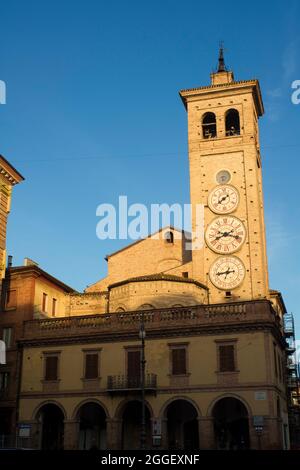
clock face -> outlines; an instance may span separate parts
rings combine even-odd
[[[244,225],[241,220],[233,216],[221,216],[214,219],[208,226],[206,230],[205,236],[207,245],[214,251],[217,253],[226,254],[232,253],[236,251],[241,247],[245,240],[246,236],[246,229]]]
[[[213,189],[209,196],[208,200],[208,204],[211,210],[216,213],[221,214],[226,214],[231,212],[235,210],[238,205],[239,201],[239,194],[237,190],[233,186],[229,185],[220,185]]]
[[[218,288],[224,290],[231,290],[239,286],[244,279],[245,275],[245,269],[244,265],[240,259],[234,256],[228,257],[219,257],[212,265],[209,272],[210,279],[213,284]]]
[[[225,184],[229,182],[231,178],[231,175],[229,171],[227,170],[221,170],[217,173],[216,177],[216,181],[220,184]]]

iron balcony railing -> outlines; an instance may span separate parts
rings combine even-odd
[[[112,392],[115,391],[141,390],[141,379],[139,376],[133,377],[125,375],[112,375],[108,376],[107,383],[107,390]],[[157,384],[157,374],[145,374],[145,390],[156,390]]]

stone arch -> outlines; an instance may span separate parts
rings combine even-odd
[[[187,397],[180,397],[176,396],[165,403],[161,414],[164,427],[165,444],[169,450],[177,449],[188,450],[194,450],[199,449],[199,418],[200,414],[198,405],[191,399],[187,399]]]
[[[49,404],[54,405],[56,405],[62,411],[65,421],[68,417],[66,411],[63,405],[57,401],[53,400],[45,400],[36,406],[32,414],[32,418],[33,420],[37,420],[38,415],[41,410],[42,407]]]
[[[107,420],[108,416],[106,408],[96,399],[87,399],[79,403],[74,411],[74,415],[78,424],[78,448],[82,450],[99,449],[103,450],[107,448]]]
[[[208,407],[206,416],[211,417],[212,417],[212,412],[214,407],[217,403],[219,401],[224,398],[234,398],[240,401],[246,407],[248,414],[248,416],[252,416],[252,411],[249,404],[248,403],[244,398],[236,394],[230,393],[225,393],[217,397],[212,401]]]
[[[86,404],[91,403],[97,404],[98,405],[102,407],[106,415],[106,419],[109,419],[110,417],[107,407],[99,400],[94,398],[88,398],[79,402],[75,407],[72,414],[72,419],[75,420],[77,419],[78,413],[81,407]]]
[[[172,397],[163,404],[160,411],[159,416],[162,419],[164,419],[166,410],[171,403],[175,401],[180,400],[186,401],[193,405],[197,412],[198,416],[198,418],[202,416],[200,409],[197,403],[192,399],[186,396],[182,395],[183,396],[178,396]]]
[[[137,401],[141,402],[141,399],[139,398],[127,398],[123,400],[117,405],[117,406],[114,413],[114,419],[118,419],[116,420],[122,419],[122,415],[126,406],[131,402],[133,401]],[[154,416],[153,409],[149,402],[146,399],[145,404],[146,402],[146,407],[148,407],[150,414],[151,418],[155,417]]]
[[[232,394],[226,394],[213,401],[213,403],[209,410],[213,420],[213,424],[215,448],[221,450],[235,450],[250,449],[250,429],[249,408],[247,405],[246,401],[240,399],[240,397]]]

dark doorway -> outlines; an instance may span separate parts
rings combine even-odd
[[[167,435],[168,449],[173,449],[194,450],[199,449],[199,442],[198,419],[197,421],[198,414],[196,409],[190,402],[183,400],[176,400],[169,405],[166,410],[167,426]]]
[[[232,450],[249,449],[249,432],[248,413],[244,404],[239,399],[228,397],[219,400],[214,407],[213,410],[214,425],[215,441],[217,449],[226,450]]]
[[[122,448],[129,450],[139,449],[141,444],[141,436],[142,406],[141,401],[135,400],[130,402],[125,406],[122,417]],[[148,408],[146,405],[146,411],[145,415],[146,419],[146,448],[151,448],[151,426],[150,413]]]
[[[82,405],[78,413],[79,423],[79,449],[82,450],[98,449],[102,450],[106,449],[106,414],[103,408],[99,404],[90,402],[92,403],[86,403]]]
[[[58,450],[63,449],[64,427],[64,416],[62,411],[57,405],[53,404],[47,404],[42,407],[39,412],[39,418],[41,425],[41,440],[40,447],[45,450]]]

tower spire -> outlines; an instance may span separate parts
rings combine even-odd
[[[224,51],[223,42],[220,42],[219,53],[218,64],[218,68],[217,72],[222,72],[226,71],[226,68],[224,58]]]

